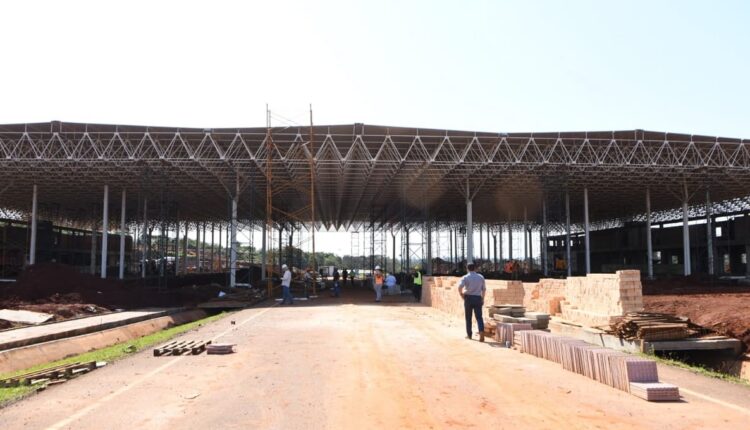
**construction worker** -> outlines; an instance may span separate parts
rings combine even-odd
[[[342,286],[346,286],[347,279],[348,275],[348,273],[347,269],[344,268],[341,274],[341,276]]]
[[[332,296],[335,297],[340,297],[340,274],[337,268],[335,268],[333,274],[333,287]]]
[[[412,291],[416,301],[421,303],[422,287],[423,282],[422,277],[422,273],[419,267],[415,267],[415,272],[413,280],[413,286]]]
[[[384,280],[384,276],[381,270],[380,266],[376,266],[373,275],[373,284],[376,295],[376,302],[380,302],[382,298],[382,291]]]
[[[314,281],[312,268],[308,266],[304,274],[303,278],[304,280],[305,296],[308,300],[310,298],[309,293],[309,291],[312,286],[312,282]]]
[[[287,300],[289,305],[293,305],[293,298],[290,291],[291,282],[292,278],[292,274],[287,265],[283,263],[282,268],[283,274],[281,283],[282,287],[283,296],[282,305],[287,303]]]
[[[484,324],[482,314],[482,308],[486,291],[485,280],[483,276],[475,272],[475,265],[472,263],[467,264],[468,274],[462,277],[459,285],[458,290],[464,302],[465,316],[467,339],[472,339],[472,311],[478,323],[479,337],[480,342],[484,342]]]

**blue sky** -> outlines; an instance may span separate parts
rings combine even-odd
[[[268,103],[275,114],[306,125],[308,104],[312,102],[316,123],[363,123],[492,131],[608,130],[633,128],[750,138],[750,2],[732,1],[455,1],[402,1],[340,1],[206,2],[186,1],[78,2],[4,2],[0,8],[4,20],[0,32],[3,55],[0,70],[0,123],[58,120],[72,121],[208,127],[265,125],[264,104]]]

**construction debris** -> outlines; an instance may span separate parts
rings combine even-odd
[[[77,362],[72,364],[62,365],[40,371],[32,372],[0,380],[0,388],[6,388],[39,384],[43,384],[47,385],[61,383],[80,375],[104,366],[108,363],[102,362],[91,361],[89,362]]]
[[[600,382],[650,401],[674,401],[679,400],[679,391],[676,387],[666,384],[659,384],[656,362],[645,358],[639,357],[589,344],[581,340],[556,335],[541,331],[531,330],[514,332],[514,343],[520,351],[561,364],[564,369],[583,375]]]
[[[206,347],[207,354],[229,354],[235,352],[234,347],[235,349],[235,344],[211,344]]]
[[[34,325],[41,324],[48,321],[54,317],[53,314],[36,312],[25,310],[20,310],[0,309],[0,320],[5,320],[14,323],[29,324]]]
[[[187,340],[182,341],[173,341],[166,344],[153,350],[153,353],[155,357],[166,355],[197,355],[205,351],[207,347],[212,341]]]

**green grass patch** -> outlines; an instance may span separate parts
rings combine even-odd
[[[719,372],[701,365],[690,364],[671,358],[665,357],[661,357],[651,354],[647,354],[643,353],[642,355],[659,363],[687,370],[693,373],[742,385],[750,386],[750,382],[735,376],[725,373]]]
[[[109,363],[121,359],[155,345],[163,343],[181,334],[206,324],[221,319],[229,314],[224,312],[222,313],[191,322],[166,329],[155,333],[100,349],[48,363],[42,364],[25,369],[0,375],[0,380],[28,373],[77,362],[104,361]],[[38,390],[40,385],[8,388],[0,388],[0,407],[18,400]]]

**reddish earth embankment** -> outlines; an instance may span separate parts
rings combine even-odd
[[[710,284],[688,278],[676,280],[665,280],[653,282],[644,282],[644,290],[643,302],[646,311],[673,314],[687,317],[696,324],[712,329],[718,333],[737,338],[744,342],[746,349],[750,349],[750,289],[746,286],[740,286],[725,284]]]

